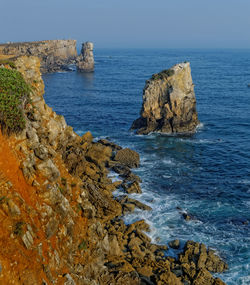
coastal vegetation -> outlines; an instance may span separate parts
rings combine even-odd
[[[174,73],[175,73],[173,69],[166,69],[168,70],[164,70],[159,73],[153,74],[151,78],[153,80],[162,80],[170,76],[174,75]]]
[[[21,131],[25,126],[25,120],[23,112],[23,107],[26,103],[30,101],[30,95],[31,89],[24,79],[21,73],[14,69],[0,68],[0,124],[2,129],[8,133],[17,132]]]

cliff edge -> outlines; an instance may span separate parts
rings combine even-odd
[[[151,132],[174,133],[191,133],[195,131],[197,126],[199,123],[196,108],[196,100],[194,90],[194,86],[191,75],[190,63],[187,62],[181,63],[174,66],[169,69],[153,75],[151,79],[147,80],[143,92],[143,100],[141,112],[139,118],[133,122],[131,129],[137,129],[137,134],[147,134]]]

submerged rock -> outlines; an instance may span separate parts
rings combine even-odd
[[[93,72],[94,70],[94,64],[93,47],[93,43],[89,42],[86,42],[82,44],[81,54],[77,59],[77,70],[81,72]]]
[[[151,132],[176,133],[190,133],[194,132],[199,122],[196,107],[196,100],[194,90],[194,86],[191,75],[190,63],[187,62],[181,63],[174,66],[169,69],[153,75],[151,79],[146,81],[146,84],[143,91],[143,101],[140,118],[134,121],[130,129],[137,129],[137,134],[147,134]]]
[[[169,246],[174,249],[178,249],[180,246],[180,240],[176,239],[174,240],[173,240],[169,242]]]

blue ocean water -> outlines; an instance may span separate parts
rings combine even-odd
[[[228,284],[250,284],[250,151],[250,90],[247,86],[250,82],[250,50],[214,50],[118,49],[96,49],[95,54],[96,65],[94,74],[81,74],[74,71],[70,72],[49,74],[43,76],[45,83],[45,100],[57,112],[65,116],[67,123],[73,126],[75,131],[80,135],[89,130],[98,138],[107,138],[125,147],[129,147],[139,152],[141,157],[141,167],[135,171],[144,179],[142,185],[143,195],[131,195],[153,207],[153,212],[137,211],[124,219],[128,222],[144,217],[152,226],[151,236],[154,242],[160,238],[160,243],[166,243],[177,237],[183,243],[190,239],[204,243],[217,251],[229,263],[229,271],[219,276]],[[182,61],[190,61],[196,96],[198,113],[201,126],[193,136],[171,136],[156,134],[145,136],[136,135],[128,130],[134,119],[138,118],[142,100],[142,91],[146,80],[153,74]],[[195,219],[186,223],[177,207],[191,214]]]

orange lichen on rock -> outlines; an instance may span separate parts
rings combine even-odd
[[[0,230],[0,259],[2,270],[0,277],[0,284],[20,284],[21,281],[20,276],[22,276],[22,281],[26,284],[36,284],[36,280],[46,280],[46,276],[42,269],[42,264],[37,252],[26,248],[23,243],[21,236],[27,225],[32,224],[35,219],[32,212],[37,202],[36,190],[25,181],[23,174],[20,168],[20,161],[17,154],[14,150],[15,144],[15,138],[5,138],[0,131],[0,167],[1,179],[0,194],[0,221],[1,225]],[[36,227],[40,226],[39,221],[37,221]]]
[[[20,160],[18,157],[18,152],[15,151],[15,141],[14,137],[7,137],[9,138],[3,136],[0,130],[0,172],[2,172],[6,178],[11,182],[13,186],[20,195],[30,206],[34,207],[36,203],[35,191],[34,187],[28,185],[26,181],[20,168]],[[21,156],[21,152],[19,155]]]

